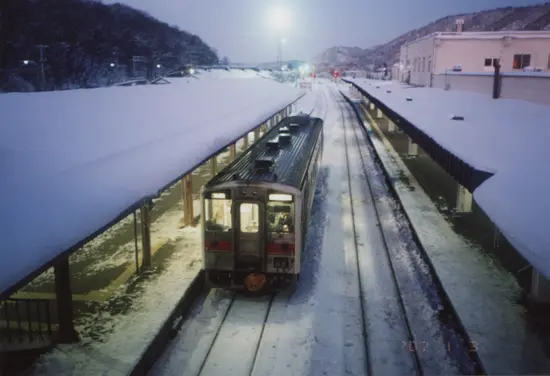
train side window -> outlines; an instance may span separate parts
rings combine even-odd
[[[259,205],[252,203],[241,203],[240,206],[240,231],[244,233],[257,233],[259,230]]]
[[[203,212],[205,216],[205,229],[208,231],[229,231],[232,227],[232,201],[229,199],[205,199],[205,207]]]
[[[284,202],[269,202],[267,209],[267,218],[268,232],[275,233],[294,233],[294,211],[293,209],[294,203]]]

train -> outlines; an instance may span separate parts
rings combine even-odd
[[[300,275],[301,263],[323,150],[323,119],[300,113],[284,119],[265,133],[262,137],[204,185],[201,190],[201,214],[203,268],[207,287],[217,288],[261,294],[295,288]]]

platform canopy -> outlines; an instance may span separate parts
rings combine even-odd
[[[193,169],[203,161],[292,103],[303,94],[299,89],[258,76],[256,72],[244,72],[240,70],[235,73],[204,72],[192,77],[169,78],[167,84],[31,93],[13,93],[0,95],[0,187],[0,237],[2,241],[0,257],[0,290],[4,296],[23,280],[47,267],[54,259],[120,216],[131,211],[145,198],[154,196],[167,185]]]
[[[499,98],[493,99],[487,95],[455,90],[409,86],[393,81],[358,79],[346,79],[347,82],[353,83],[401,116],[425,134],[429,141],[437,144],[475,169],[494,174],[473,191],[476,202],[492,220],[510,242],[537,270],[550,280],[550,242],[547,228],[550,221],[550,169],[547,164],[550,159],[550,127],[548,123],[550,116],[550,107],[521,100]],[[464,120],[451,120],[461,116]]]

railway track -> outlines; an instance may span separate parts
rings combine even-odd
[[[362,305],[369,374],[409,374],[422,375],[481,374],[482,370],[474,353],[476,345],[464,339],[458,318],[454,314],[438,281],[425,258],[424,252],[415,242],[407,220],[387,186],[382,168],[378,163],[376,154],[369,141],[367,132],[350,103],[346,101],[340,93],[334,91],[330,94],[338,103],[342,117],[348,173],[350,212],[353,223],[360,289],[362,297]],[[385,357],[388,353],[396,356],[389,363]]]
[[[167,350],[155,364],[149,373],[151,375],[215,375],[223,373],[225,375],[253,375],[258,352],[270,310],[275,299],[275,295],[261,297],[247,297],[237,293],[215,289],[208,291],[203,291],[201,295],[195,299],[196,310],[190,312],[185,330],[179,333],[176,339],[176,346],[169,346]],[[310,112],[311,116],[325,117],[327,113],[327,99],[324,93],[316,98],[314,109]],[[277,295],[279,301],[288,299],[284,292]],[[182,321],[175,325],[174,330],[178,330],[182,326]],[[238,354],[233,351],[237,343]],[[238,339],[234,338],[238,331]]]
[[[404,216],[391,196],[364,128],[353,109],[333,87],[326,87],[319,95],[312,115],[330,119],[336,123],[333,133],[326,141],[331,143],[333,155],[327,149],[323,158],[340,158],[333,171],[334,195],[327,199],[340,208],[341,218],[331,218],[333,228],[326,230],[321,258],[318,276],[301,280],[302,285],[315,284],[310,293],[299,292],[292,297],[283,294],[254,298],[219,290],[203,291],[185,321],[184,327],[151,369],[149,375],[179,375],[202,376],[222,374],[234,376],[253,375],[369,375],[444,375],[479,374],[480,370],[461,336],[457,321],[446,307],[445,299],[409,229]],[[181,321],[172,330],[179,329]]]

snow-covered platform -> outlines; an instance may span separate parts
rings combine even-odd
[[[195,77],[170,78],[168,84],[37,93],[7,94],[0,96],[0,112],[3,118],[0,127],[0,185],[2,189],[0,200],[0,237],[3,242],[0,271],[0,291],[3,297],[22,280],[45,269],[53,259],[130,211],[144,199],[152,197],[217,152],[232,143],[294,102],[304,93],[298,89],[244,71],[236,73],[203,72]]]
[[[550,278],[550,245],[545,224],[550,211],[550,170],[546,165],[550,157],[548,142],[550,138],[550,128],[547,123],[550,116],[550,107],[519,100],[501,99],[496,100],[484,95],[460,91],[446,91],[441,89],[412,87],[403,85],[397,82],[360,79],[345,80],[355,85],[394,121],[400,121],[399,125],[419,145],[432,143],[432,150],[439,148],[455,156],[458,163],[448,163],[442,166],[463,185],[472,191],[476,201],[516,249],[546,278]],[[452,120],[458,116],[464,120]]]
[[[365,127],[371,135],[371,144],[376,151],[387,179],[407,216],[408,223],[416,234],[418,240],[449,301],[460,320],[460,325],[468,335],[470,350],[475,350],[486,374],[535,374],[544,373],[550,365],[550,360],[545,354],[545,340],[526,312],[523,306],[516,302],[521,290],[515,278],[485,253],[480,251],[478,247],[457,234],[449,222],[441,213],[417,180],[382,129],[384,123],[372,118],[369,111],[363,111],[357,106]],[[486,307],[498,307],[498,310],[487,310]],[[454,347],[448,347],[449,351],[453,351]]]

